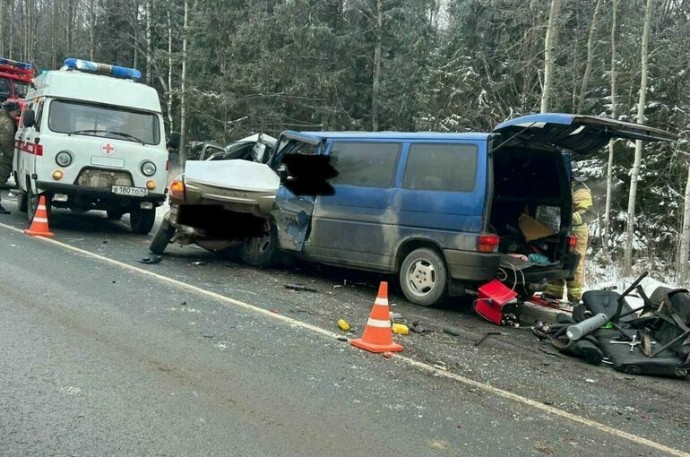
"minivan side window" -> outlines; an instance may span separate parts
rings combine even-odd
[[[478,149],[475,145],[461,144],[449,144],[425,143],[411,145],[405,169],[403,188],[417,190],[437,190],[469,192],[475,188]]]
[[[330,163],[338,172],[338,176],[329,181],[334,184],[344,184],[368,187],[386,188],[393,185],[401,146],[400,143],[365,142],[343,142],[337,141],[332,143],[329,153]]]

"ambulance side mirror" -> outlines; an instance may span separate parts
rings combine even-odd
[[[35,114],[34,110],[30,109],[26,109],[22,114],[22,125],[25,127],[33,127],[35,124]]]

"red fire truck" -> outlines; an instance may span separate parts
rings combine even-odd
[[[23,108],[23,100],[26,95],[30,83],[34,75],[34,67],[31,63],[20,62],[0,57],[0,104],[8,99],[18,101]]]

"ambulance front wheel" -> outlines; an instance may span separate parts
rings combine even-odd
[[[28,184],[26,193],[27,219],[30,224],[32,222],[38,207],[40,196],[33,191],[32,186]],[[43,194],[45,197],[46,214],[50,217],[52,202],[52,195],[48,194]]]
[[[155,221],[155,208],[147,209],[137,208],[130,211],[130,225],[133,233],[140,234],[148,234],[151,230]]]

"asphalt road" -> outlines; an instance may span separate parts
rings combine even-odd
[[[690,401],[687,380],[626,376],[605,366],[595,367],[555,353],[523,328],[497,328],[476,317],[459,301],[438,309],[423,309],[404,302],[393,288],[390,298],[392,310],[429,331],[395,338],[406,347],[402,355],[387,359],[354,348],[336,338],[343,334],[334,323],[343,317],[355,326],[350,338],[360,334],[381,277],[303,265],[258,271],[240,264],[231,256],[222,256],[191,247],[172,246],[161,264],[140,264],[152,237],[129,234],[126,222],[107,221],[102,213],[77,215],[57,210],[50,219],[56,242],[22,235],[27,222],[3,193],[3,204],[14,213],[0,218],[0,382],[0,456],[63,455],[375,456],[380,455],[501,456],[505,455],[622,456],[689,455]],[[488,331],[502,331],[476,347],[473,343]],[[318,292],[293,291],[284,285],[304,284]],[[451,326],[457,336],[443,332]]]

